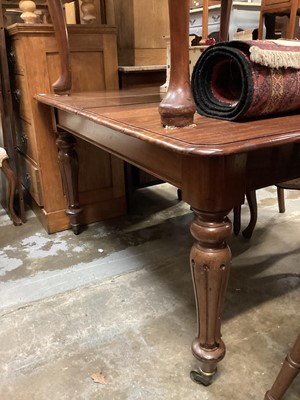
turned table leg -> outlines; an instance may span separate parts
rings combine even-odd
[[[82,211],[79,201],[78,186],[78,158],[77,154],[75,150],[76,140],[71,134],[65,132],[59,131],[58,136],[56,143],[59,150],[58,155],[59,162],[63,185],[64,190],[67,200],[68,205],[66,212],[70,219],[72,231],[77,235],[80,231],[79,215]]]
[[[224,343],[221,339],[221,312],[224,301],[228,281],[231,258],[231,253],[226,241],[232,231],[232,225],[230,221],[227,217],[228,212],[218,213],[203,213],[194,209],[196,218],[191,225],[191,232],[193,236],[197,241],[192,248],[190,258],[192,278],[194,285],[198,322],[198,334],[192,344],[192,350],[193,354],[201,363],[198,371],[192,371],[191,376],[194,381],[207,385],[211,383],[213,375],[216,373],[217,363],[222,360],[225,354],[225,347]]]
[[[299,335],[292,349],[288,355],[287,355],[283,365],[271,389],[267,392],[265,396],[265,400],[281,400],[283,396],[289,387],[292,382],[300,371],[300,335]]]

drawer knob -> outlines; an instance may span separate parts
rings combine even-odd
[[[29,173],[26,173],[24,177],[25,183],[26,186],[30,186],[31,181],[31,177]]]
[[[16,59],[14,50],[10,50],[12,51],[9,51],[8,57],[9,61],[11,64],[15,64],[15,61]]]
[[[220,15],[212,15],[212,19],[215,23],[216,22],[220,19]]]
[[[21,92],[21,90],[20,89],[16,89],[13,91],[13,95],[15,99],[18,103],[20,102]]]
[[[26,133],[22,133],[20,137],[20,138],[22,144],[27,144],[28,139],[28,135],[27,137]]]

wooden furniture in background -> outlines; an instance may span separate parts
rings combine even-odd
[[[108,21],[110,10],[110,3],[114,0],[63,0],[63,5],[67,24],[104,24],[113,25],[112,21]],[[50,23],[46,0],[2,0],[2,11],[7,22],[9,22],[4,25],[8,26],[14,23],[27,23],[31,24],[36,23]]]
[[[22,221],[16,214],[14,208],[14,198],[16,191],[18,181],[17,177],[15,173],[12,169],[9,163],[9,159],[7,154],[5,150],[0,146],[0,167],[8,181],[8,186],[7,197],[6,201],[8,214],[11,219],[15,225],[21,225]]]
[[[257,2],[233,1],[231,11],[230,21],[228,33],[229,40],[233,40],[238,30],[253,30],[258,28],[260,15],[260,4]],[[219,40],[218,35],[220,28],[221,8],[220,1],[212,3],[209,0],[208,15],[208,36],[214,38],[218,41]],[[204,25],[203,20],[204,5],[190,10],[190,33],[199,36],[203,36],[202,29]]]
[[[4,24],[3,13],[0,13],[0,116],[1,120],[0,141],[0,145],[2,165],[2,169],[8,181],[8,188],[7,181],[1,179],[1,204],[7,211],[16,226],[26,221],[24,200],[20,176],[20,167],[17,155],[17,149],[13,108],[11,88],[8,64],[7,56],[6,39]],[[14,200],[17,207],[20,218],[15,214],[14,205]]]
[[[257,219],[257,206],[256,191],[251,191],[246,193],[245,198],[246,196],[248,204],[250,211],[250,219],[249,223],[245,229],[242,231],[243,235],[246,239],[250,239],[251,238],[256,225]],[[237,207],[235,207],[233,211],[234,211],[233,230],[235,235],[238,235],[240,231],[241,227],[241,206]]]
[[[168,4],[168,0],[114,0],[115,18],[115,23],[118,28],[118,49],[119,65],[126,66],[130,66],[135,65],[139,66],[152,65],[162,65],[166,63],[166,44],[162,36],[169,35]]]
[[[131,88],[151,86],[156,86],[160,87],[164,83],[166,79],[166,65],[153,65],[149,66],[118,66],[119,76],[119,84],[120,88]]]
[[[260,17],[258,33],[258,39],[263,39],[263,28],[264,20],[266,15],[272,16],[274,20],[276,16],[289,15],[289,21],[286,36],[287,39],[294,39],[295,35],[296,20],[297,14],[300,10],[300,0],[280,0],[282,1],[274,0],[261,0]]]
[[[271,389],[267,392],[265,396],[265,400],[281,400],[289,387],[293,381],[300,371],[300,335],[299,335],[292,349],[288,355],[287,355],[279,373]]]
[[[243,236],[248,239],[251,238],[256,225],[258,214],[256,194],[257,192],[253,191],[246,194],[247,200],[250,211],[250,221],[247,227],[243,231]],[[285,189],[296,190],[300,190],[300,179],[298,178],[292,180],[279,183],[276,184],[277,190],[277,196],[279,212],[284,214],[285,210],[285,204],[284,191]],[[234,233],[237,234],[240,232],[241,224],[241,207],[237,207],[234,211]]]
[[[285,207],[284,190],[287,189],[296,190],[300,190],[300,180],[299,178],[290,181],[278,183],[276,186],[277,186],[277,192],[279,211],[280,213],[284,213],[285,211]]]
[[[177,66],[170,69],[170,81],[167,93],[165,97],[159,105],[159,110],[162,125],[167,126],[183,126],[193,124],[193,116],[196,110],[192,95],[190,86],[189,71],[189,0],[168,0],[169,9],[170,35],[171,65]],[[48,0],[49,11],[51,16],[59,47],[59,52],[61,60],[61,72],[58,80],[54,83],[53,87],[56,94],[60,94],[68,92],[71,88],[70,66],[70,58],[67,32],[63,12],[62,5],[60,0]],[[232,0],[221,0],[220,40],[226,40],[228,36],[229,23],[232,4]]]
[[[15,24],[7,29],[12,42],[10,56],[13,60],[13,76],[15,84],[13,90],[19,159],[22,167],[22,181],[29,194],[30,203],[49,233],[70,228],[70,222],[65,213],[66,205],[57,158],[56,136],[52,126],[51,115],[39,106],[33,97],[37,93],[51,93],[51,84],[59,76],[60,62],[57,45],[52,25],[44,25]],[[126,210],[126,204],[123,171],[123,162],[79,140],[77,146],[81,162],[79,178],[79,200],[84,207],[80,222],[84,224],[123,214]],[[116,29],[109,26],[76,25],[68,27],[70,45],[73,89],[78,92],[100,90],[118,89],[118,75],[116,43]],[[102,174],[94,174],[98,170],[102,170]]]

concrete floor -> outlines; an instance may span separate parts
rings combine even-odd
[[[275,187],[267,188],[258,192],[259,219],[252,239],[247,241],[240,236],[229,239],[234,258],[224,312],[223,338],[227,346],[227,355],[219,366],[217,377],[210,387],[199,386],[190,380],[189,371],[198,365],[189,350],[196,331],[196,321],[193,291],[188,260],[192,239],[189,233],[189,225],[193,217],[189,207],[176,199],[176,190],[167,184],[139,191],[135,194],[136,206],[134,213],[121,218],[91,225],[77,237],[70,231],[47,235],[33,214],[28,211],[28,222],[19,228],[13,226],[1,208],[0,210],[0,303],[1,310],[0,339],[0,400],[133,400],[137,399],[164,400],[219,400],[263,400],[264,393],[271,385],[289,348],[299,332],[300,256],[300,192],[286,190],[287,210],[285,214],[278,214]],[[287,392],[286,400],[300,400],[300,376]],[[97,372],[106,378],[104,384],[95,382],[91,377]],[[248,210],[246,205],[243,209],[243,225],[248,224]]]

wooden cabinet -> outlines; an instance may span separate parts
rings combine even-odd
[[[10,58],[13,66],[13,91],[18,149],[21,167],[22,180],[32,207],[49,233],[67,229],[69,225],[69,218],[65,215],[66,201],[63,191],[57,156],[56,135],[52,128],[52,116],[47,109],[35,102],[34,95],[38,93],[48,93],[52,91],[52,84],[59,75],[59,58],[55,36],[51,25],[16,24],[8,27],[8,33],[11,40]],[[80,160],[79,182],[80,200],[83,210],[81,223],[85,224],[120,215],[126,211],[123,162],[116,158],[78,139],[76,147]],[[102,26],[72,25],[68,27],[71,53],[73,88],[73,92],[107,90],[118,89],[118,75],[116,37],[115,27]]]
[[[169,27],[168,0],[114,0],[115,23],[118,28],[118,45],[119,65],[162,65],[166,64],[166,43],[163,36],[169,36]]]

